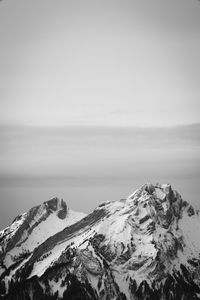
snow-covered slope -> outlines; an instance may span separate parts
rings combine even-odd
[[[0,275],[5,269],[7,269],[11,267],[23,258],[29,257],[33,250],[46,240],[46,239],[74,223],[85,217],[84,213],[75,212],[68,209],[66,203],[62,200],[57,199],[59,198],[54,198],[50,200],[43,203],[42,205],[34,207],[28,212],[23,214],[16,217],[12,224],[8,227],[0,232],[0,253],[1,261],[0,261],[2,268],[0,271]]]
[[[174,299],[200,299],[200,217],[199,212],[186,202],[182,200],[181,196],[168,185],[159,185],[145,184],[128,198],[113,202],[107,202],[100,205],[88,216],[56,233],[42,243],[32,252],[14,265],[9,268],[8,258],[4,260],[7,264],[6,269],[2,269],[0,294],[7,299],[75,299],[79,300],[96,299],[116,299],[120,300],[143,299],[159,300]],[[7,246],[9,251],[16,251],[16,243],[12,250]]]

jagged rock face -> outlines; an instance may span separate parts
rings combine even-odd
[[[9,268],[13,268],[13,265],[18,264],[29,257],[30,257],[32,252],[36,248],[42,243],[49,237],[75,222],[76,222],[86,215],[82,213],[76,213],[68,209],[66,203],[62,200],[57,199],[59,198],[54,198],[50,200],[45,202],[41,205],[34,207],[28,212],[23,214],[16,217],[12,224],[4,230],[0,232],[0,266],[2,267],[0,270],[0,274]]]
[[[94,299],[109,300],[113,299],[124,300],[134,299],[138,300],[145,299],[158,300],[189,299],[200,299],[200,242],[199,238],[200,226],[200,217],[198,211],[181,198],[181,196],[168,185],[158,185],[146,184],[127,198],[119,201],[103,203],[88,216],[58,232],[36,247],[22,260],[17,261],[9,266],[2,266],[1,273],[0,299],[66,299]],[[57,205],[53,202],[48,206],[50,210],[57,211]]]

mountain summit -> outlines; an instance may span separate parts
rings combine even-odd
[[[34,207],[28,212],[23,214],[16,217],[11,225],[0,232],[0,263],[1,268],[0,271],[0,275],[4,269],[6,270],[11,267],[24,257],[28,257],[30,253],[32,253],[35,248],[46,240],[46,239],[74,223],[75,223],[86,215],[82,213],[78,213],[68,209],[67,205],[64,201],[57,198],[51,199],[38,206]]]
[[[112,300],[143,300],[181,300],[200,299],[200,214],[187,202],[182,200],[180,194],[171,188],[169,184],[159,185],[145,184],[126,199],[100,204],[92,213],[85,217],[79,213],[69,212],[65,203],[56,198],[44,203],[43,205],[32,209],[27,213],[17,217],[11,225],[0,233],[0,299],[17,300],[63,299],[74,300]]]

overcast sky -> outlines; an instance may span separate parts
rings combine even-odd
[[[5,0],[0,3],[0,67],[1,103],[0,118],[1,122],[41,125],[69,125],[73,124],[88,125],[144,125],[151,126],[181,124],[199,122],[200,70],[200,3],[196,0],[86,0],[36,0],[32,1],[22,0]]]
[[[139,186],[147,181],[169,182],[182,193],[183,197],[199,206],[200,162],[200,126],[200,84],[200,2],[196,0],[74,0],[2,0],[0,4],[0,228],[8,225],[16,215],[54,196],[63,197],[72,209],[88,212],[101,202],[109,199],[114,200],[126,196]]]

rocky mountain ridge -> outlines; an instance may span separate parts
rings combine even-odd
[[[17,261],[27,256],[28,257],[31,252],[42,243],[49,237],[60,231],[66,227],[76,222],[85,216],[85,214],[81,213],[74,212],[67,208],[67,204],[61,199],[60,201],[57,197],[52,199],[38,206],[34,207],[27,212],[20,215],[15,218],[11,225],[0,232],[0,251],[1,263],[6,269],[13,265]],[[3,266],[0,271],[3,272]]]
[[[145,184],[126,199],[122,199],[118,201],[101,203],[92,213],[72,224],[68,224],[58,231],[48,236],[30,248],[26,244],[26,235],[22,234],[20,240],[15,233],[9,242],[5,242],[7,238],[4,232],[12,232],[12,225],[0,234],[2,254],[0,274],[0,299],[18,299],[22,300],[58,299],[82,300],[93,299],[100,300],[115,299],[121,300],[130,299],[168,300],[178,299],[183,300],[200,299],[200,242],[199,238],[200,226],[200,214],[188,202],[183,201],[179,193],[172,189],[169,184],[159,185]],[[20,253],[19,249],[27,249],[25,256],[21,258],[12,256],[12,262],[8,257],[12,251]],[[65,205],[61,204],[61,220],[65,213]],[[14,223],[18,222],[26,216],[22,215]],[[18,232],[23,226],[23,222],[18,225]],[[55,208],[53,204],[49,209]]]

